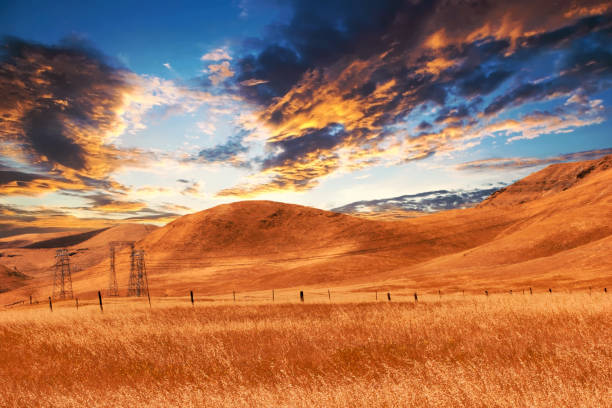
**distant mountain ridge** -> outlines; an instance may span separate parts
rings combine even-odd
[[[438,190],[409,195],[404,195],[395,197],[372,200],[365,200],[353,202],[339,207],[334,208],[330,211],[350,214],[369,213],[379,213],[398,210],[413,212],[431,213],[445,210],[467,208],[475,206],[502,188],[505,184],[500,183],[500,187],[494,187],[483,189],[479,189],[465,190],[461,189],[455,190]]]

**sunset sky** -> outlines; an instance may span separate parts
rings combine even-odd
[[[164,223],[178,216],[236,200],[268,199],[328,209],[359,200],[367,200],[440,189],[471,189],[511,182],[549,163],[596,158],[612,152],[610,109],[612,105],[612,9],[610,1],[467,1],[253,0],[150,2],[3,1],[0,9],[0,236],[62,228],[93,228],[125,220]]]

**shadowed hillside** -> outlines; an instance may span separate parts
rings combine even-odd
[[[6,292],[26,285],[27,281],[29,277],[15,269],[11,269],[3,265],[0,265],[0,293]]]
[[[103,228],[105,229],[100,229],[77,234],[50,239],[33,243],[23,247],[28,249],[49,248],[62,248],[77,245],[85,241],[86,241],[100,233],[107,230],[109,228]]]

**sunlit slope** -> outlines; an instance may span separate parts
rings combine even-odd
[[[197,285],[211,292],[226,292],[232,289],[246,290],[305,285],[357,285],[375,281],[403,279],[414,286],[469,285],[471,281],[494,285],[495,280],[554,282],[557,275],[559,284],[604,281],[609,275],[605,253],[609,248],[612,231],[612,184],[611,157],[600,160],[551,166],[520,181],[473,209],[449,211],[400,221],[388,222],[363,219],[300,206],[264,201],[249,201],[225,205],[181,218],[147,236],[141,244],[147,250],[152,280],[169,293]]]
[[[497,289],[528,287],[563,287],[612,286],[612,175],[611,156],[600,160],[551,166],[512,185],[475,208],[448,211],[395,221],[367,219],[302,206],[266,201],[246,201],[223,205],[182,217],[159,229],[143,226],[124,226],[112,228],[73,248],[72,263],[93,265],[73,275],[75,293],[92,295],[108,285],[108,242],[112,240],[139,240],[135,247],[145,249],[147,270],[153,295],[178,295],[193,290],[210,295],[261,290],[304,287],[335,287],[339,290],[374,290],[388,288],[401,288],[422,290]],[[117,257],[117,277],[121,293],[126,293],[130,263],[128,251],[122,251]],[[51,276],[48,272],[27,283],[36,286],[38,293],[50,292]],[[47,268],[53,264],[53,253],[42,249],[35,256],[45,260]]]

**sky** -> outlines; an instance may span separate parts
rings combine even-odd
[[[470,1],[256,0],[149,2],[121,1],[0,1],[0,236],[75,228],[95,228],[123,222],[166,223],[177,216],[244,199],[274,200],[328,209],[354,202],[443,189],[476,189],[507,184],[551,163],[593,159],[612,152],[609,109],[612,104],[612,5],[607,1]]]

